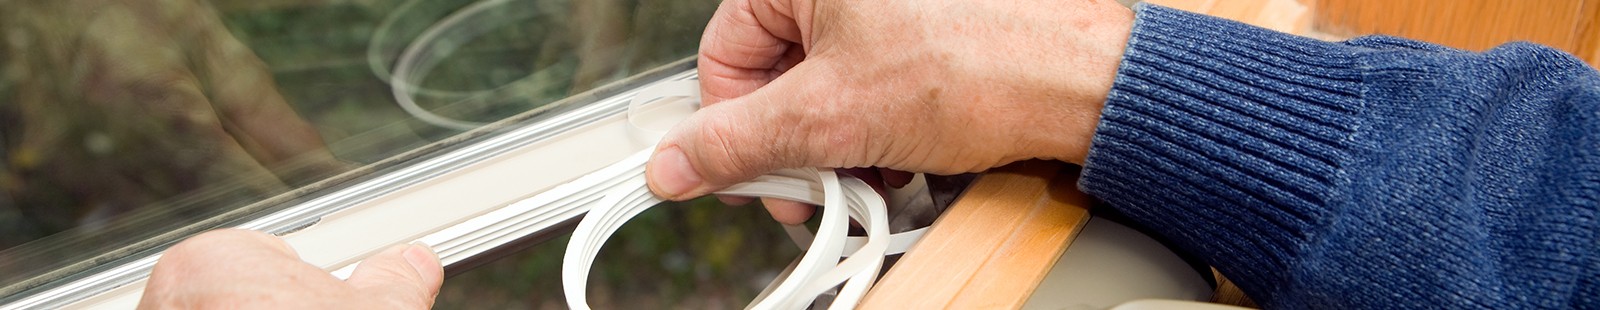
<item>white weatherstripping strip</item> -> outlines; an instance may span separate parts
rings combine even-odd
[[[550,223],[573,218],[600,206],[612,205],[599,201],[610,193],[629,190],[646,190],[642,182],[644,163],[648,160],[651,150],[645,149],[616,163],[542,193],[419,238],[418,242],[430,245],[438,253],[443,265],[449,266],[520,238],[546,229]],[[660,99],[675,97],[698,98],[698,82],[694,80],[673,80],[656,83],[642,89],[633,96],[627,114],[628,130],[631,138],[658,141],[663,130],[694,111],[693,106],[681,101]],[[926,227],[893,235],[885,241],[885,254],[897,254],[905,252],[922,236]],[[870,237],[841,237],[847,256],[868,245]],[[786,227],[790,236],[803,246],[812,243],[811,234],[802,227]],[[347,278],[358,264],[349,262],[331,273],[342,279]],[[781,191],[743,193],[739,195],[783,197],[792,196]],[[626,183],[635,178],[639,179],[638,184]],[[793,198],[798,201],[814,201],[810,199]]]
[[[853,308],[875,279],[885,255],[903,253],[919,239],[927,228],[889,235],[885,203],[872,188],[853,178],[840,179],[830,170],[792,169],[778,172],[719,192],[732,195],[780,198],[834,207],[824,209],[817,239],[805,227],[785,225],[786,232],[807,252],[764,291],[753,306],[759,309],[801,309],[818,295],[846,282],[833,303],[835,308]],[[650,193],[644,182],[644,166],[652,152],[646,148],[612,165],[541,194],[418,239],[433,246],[446,266],[537,231],[532,223],[568,218],[586,212],[590,213],[575,231],[564,260],[563,279],[569,304],[575,308],[588,308],[583,296],[588,271],[600,247],[626,220],[663,201]],[[641,141],[657,141],[667,128],[693,111],[697,100],[660,100],[675,97],[698,98],[698,83],[692,79],[655,83],[633,96],[627,114],[630,136]],[[845,235],[852,217],[870,232],[867,237],[850,237]],[[347,278],[358,264],[349,264],[333,272],[336,277]],[[851,257],[841,262],[838,257]]]
[[[851,308],[863,296],[876,277],[890,245],[886,210],[883,200],[871,187],[857,179],[839,177],[830,169],[787,169],[717,192],[731,195],[779,198],[816,204],[824,206],[817,235],[809,244],[804,255],[798,260],[753,303],[753,309],[790,309],[803,308],[818,295],[841,284],[846,283],[833,304],[833,308]],[[625,221],[662,202],[645,187],[643,166],[651,153],[647,151],[638,153],[618,165],[635,165],[634,174],[597,204],[575,230],[564,257],[563,284],[569,306],[576,309],[588,309],[585,294],[587,275],[599,248]],[[855,248],[849,248],[846,234],[852,217],[868,232],[865,244]],[[785,226],[793,234],[811,235],[802,226]],[[838,261],[841,256],[850,256],[842,262]],[[906,234],[900,238],[916,238]]]
[[[889,236],[885,203],[875,190],[860,180],[849,178],[841,179],[832,169],[783,169],[723,190],[717,193],[741,196],[781,198],[824,206],[816,238],[802,226],[786,225],[785,229],[806,252],[758,296],[749,308],[756,309],[804,309],[818,296],[843,284],[829,308],[836,309],[853,308],[875,280],[885,255],[903,252],[902,248],[890,253],[890,243],[908,246],[920,238],[922,230],[903,235]],[[567,304],[574,309],[589,309],[586,298],[587,277],[594,260],[605,241],[628,220],[663,201],[652,194],[646,185],[644,167],[653,151],[642,151],[619,163],[632,173],[595,206],[577,227],[564,255],[562,276]],[[654,85],[642,91],[632,101],[628,112],[631,132],[641,140],[657,142],[671,123],[646,126],[643,114],[658,117],[670,114],[656,111],[644,112],[647,103],[670,97],[687,97],[698,103],[699,85],[693,81],[678,81]],[[868,232],[864,242],[853,242],[847,234],[851,218],[855,220]],[[671,107],[687,107],[682,103],[662,106]],[[900,242],[889,242],[898,236]],[[676,111],[694,111],[680,108]]]

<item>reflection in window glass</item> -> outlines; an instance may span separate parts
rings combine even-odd
[[[597,258],[589,276],[588,301],[596,309],[650,309],[673,308],[704,309],[742,309],[801,252],[761,205],[726,206],[709,197],[683,203],[669,203],[652,208],[632,219],[609,239]],[[436,309],[522,309],[527,308],[566,309],[561,280],[561,263],[570,234],[543,243],[447,279],[435,304]]]
[[[443,0],[312,1],[308,0],[94,0],[72,1],[22,0],[0,2],[0,126],[0,295],[6,295],[113,258],[170,242],[196,230],[248,215],[264,200],[463,132],[442,118],[471,126],[526,112],[593,87],[694,54],[699,34],[717,3],[713,0],[634,1],[532,0],[486,1],[498,4],[418,44],[432,26],[476,2]],[[411,67],[394,69],[411,48]],[[406,86],[399,98],[392,85]]]

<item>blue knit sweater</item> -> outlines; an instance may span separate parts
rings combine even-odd
[[[1512,43],[1478,54],[1392,37],[1365,37],[1343,42],[1324,42],[1155,6],[1141,7],[1087,160],[1079,187],[1220,269],[1266,308],[1600,308],[1600,234],[1596,211],[1600,200],[1600,74],[1570,55],[1536,44]]]

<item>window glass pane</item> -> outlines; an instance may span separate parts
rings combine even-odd
[[[590,271],[587,300],[597,309],[649,309],[672,308],[708,309],[743,308],[801,252],[761,205],[726,206],[709,197],[683,203],[667,203],[650,209],[631,220],[606,242]],[[436,309],[529,308],[566,309],[561,278],[561,263],[569,238],[567,234],[446,279],[435,305]]]
[[[482,124],[538,109],[548,103],[694,54],[700,33],[717,3],[712,0],[629,1],[540,0],[472,1],[444,0],[99,0],[71,1],[23,0],[0,2],[0,148],[0,296],[162,244],[198,229],[221,225],[225,219],[248,216],[266,200],[286,201],[310,184],[333,185],[369,170],[360,167],[445,139]]]

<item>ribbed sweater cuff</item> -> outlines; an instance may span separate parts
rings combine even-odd
[[[1351,133],[1357,126],[1353,113],[1359,108],[1360,82],[1350,47],[1271,31],[1229,21],[1151,5],[1141,5],[1112,90],[1104,107],[1079,187],[1201,256],[1214,258],[1213,265],[1241,266],[1222,271],[1242,284],[1285,283],[1286,265],[1327,217],[1326,203],[1336,197]],[[1252,294],[1276,287],[1243,287]]]

